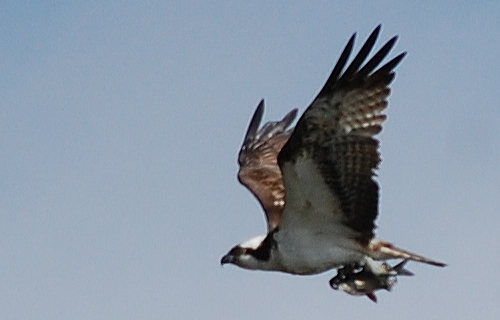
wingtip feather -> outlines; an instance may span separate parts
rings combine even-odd
[[[259,103],[252,117],[245,136],[245,142],[254,138],[256,134],[262,120],[264,109],[264,99],[262,99]]]

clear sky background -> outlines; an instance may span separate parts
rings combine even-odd
[[[500,102],[500,1],[274,1],[151,1],[128,1],[2,1],[0,13],[0,319],[367,319],[455,319],[498,319],[500,315],[499,237],[500,213]],[[378,235],[403,247],[450,264],[444,269],[410,262],[414,278],[401,278],[393,292],[379,292],[379,304],[329,289],[328,281],[336,272],[304,277],[275,273],[253,272],[230,266],[220,267],[219,260],[233,245],[265,231],[264,217],[255,199],[236,181],[236,156],[252,112],[261,98],[266,98],[266,120],[276,120],[295,106],[303,111],[320,89],[352,32],[358,32],[357,49],[377,24],[383,24],[379,45],[396,34],[401,36],[391,56],[409,51],[397,70],[384,130],[381,135],[383,160],[379,173],[381,196]]]

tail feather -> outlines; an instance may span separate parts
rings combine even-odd
[[[405,265],[409,260],[403,260],[403,261],[391,268],[396,272],[397,275],[412,276],[414,275],[414,273],[404,267]]]
[[[424,263],[440,267],[446,266],[446,264],[405,250],[400,248],[396,247],[390,243],[377,239],[375,239],[370,242],[369,246],[370,254],[373,258],[378,260],[395,259],[399,259],[410,260]]]

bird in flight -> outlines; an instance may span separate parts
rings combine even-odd
[[[375,179],[375,171],[380,163],[379,142],[375,137],[382,130],[390,87],[395,75],[394,69],[404,57],[405,51],[380,66],[396,42],[397,36],[390,39],[367,61],[380,32],[380,24],[374,30],[351,62],[346,66],[352,51],[356,34],[351,37],[322,89],[297,122],[294,128],[289,128],[297,115],[297,109],[292,110],[279,121],[269,122],[260,127],[264,109],[264,100],[259,103],[249,125],[238,158],[239,166],[238,179],[259,201],[265,213],[268,228],[267,233],[236,245],[220,260],[221,264],[233,264],[245,269],[275,271],[299,275],[313,275],[337,268],[340,276],[334,284],[351,294],[365,294],[373,300],[372,295],[375,290],[392,288],[397,271],[387,265],[385,260],[398,259],[415,261],[441,267],[445,264],[397,247],[374,236],[375,220],[378,214],[379,186]],[[369,290],[364,286],[358,288],[353,281],[359,278],[370,283]],[[363,271],[355,271],[359,266]]]

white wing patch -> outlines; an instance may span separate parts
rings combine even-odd
[[[342,264],[347,261],[355,261],[362,257],[362,251],[357,242],[352,239],[352,231],[341,223],[343,216],[338,200],[323,180],[313,161],[305,155],[297,158],[296,162],[288,162],[283,165],[284,177],[286,192],[286,203],[279,232],[276,235],[276,239],[280,245],[280,251],[283,256],[284,260],[288,262],[287,268],[299,274],[322,272]]]
[[[312,232],[323,232],[327,231],[345,235],[347,230],[341,224],[341,219],[343,214],[337,197],[325,183],[313,160],[306,155],[297,158],[295,163],[289,161],[283,165],[285,189],[286,191],[286,204],[284,210],[281,230],[289,228],[303,228],[308,229]]]

